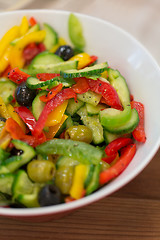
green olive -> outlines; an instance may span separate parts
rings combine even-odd
[[[77,125],[79,126],[72,126],[68,128],[65,132],[65,139],[71,139],[76,141],[80,141],[88,143],[91,143],[92,141],[92,133],[91,128],[90,130],[87,126],[81,125]]]
[[[106,162],[102,160],[100,161],[101,167],[101,171],[104,171],[108,169],[109,167],[110,169],[110,164],[109,164]]]
[[[72,166],[61,166],[61,168],[60,166],[56,172],[55,179],[55,183],[56,185],[60,190],[62,194],[69,194],[70,188],[71,188],[73,175],[74,167]]]
[[[46,182],[53,179],[53,178],[55,174],[55,166],[53,162],[46,160],[32,160],[27,166],[27,171],[28,175],[32,181],[41,183]]]

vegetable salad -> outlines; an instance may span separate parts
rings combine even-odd
[[[50,24],[46,23],[41,26],[34,17],[23,17],[19,26],[14,26],[6,32],[0,41],[0,205],[14,207],[39,207],[71,202],[91,194],[120,174],[128,165],[136,153],[136,142],[145,143],[146,139],[144,124],[144,105],[136,101],[130,92],[126,81],[119,71],[112,68],[107,62],[99,63],[98,56],[90,55],[84,51],[86,43],[81,22],[75,14],[71,13],[68,18],[68,33],[72,44],[67,43]]]

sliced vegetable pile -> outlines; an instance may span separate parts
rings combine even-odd
[[[92,193],[117,176],[124,170],[133,158],[136,152],[136,141],[144,143],[146,139],[144,127],[144,105],[134,100],[131,95],[125,79],[120,72],[109,67],[107,62],[97,63],[98,56],[87,54],[84,50],[86,44],[81,23],[74,14],[70,14],[68,21],[68,32],[73,45],[68,45],[64,39],[60,37],[55,29],[47,23],[44,23],[42,29],[34,17],[27,19],[26,15],[22,19],[20,26],[14,26],[0,39],[0,160],[0,202],[2,206],[7,205],[13,207],[36,207],[54,205],[79,199]]]

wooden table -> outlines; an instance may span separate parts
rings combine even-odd
[[[96,203],[78,210],[67,216],[61,219],[42,223],[35,223],[25,222],[9,219],[4,217],[0,217],[0,240],[52,240],[50,239],[59,240],[117,240],[160,240],[160,164],[160,149],[151,162],[142,173],[126,186],[112,195]],[[42,8],[59,9],[79,12],[102,18],[120,26],[129,32],[145,45],[157,60],[160,64],[160,51],[158,51],[160,39],[159,32],[160,15],[159,14],[160,4],[159,0],[154,0],[150,1],[140,0],[129,1],[125,0],[92,0],[49,0],[37,0],[25,8]]]

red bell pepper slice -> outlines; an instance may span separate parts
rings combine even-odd
[[[27,80],[28,77],[30,77],[30,75],[22,71],[17,67],[13,69],[9,72],[8,77],[9,79],[17,84],[19,84]]]
[[[29,109],[23,106],[19,106],[21,107],[16,107],[15,110],[18,114],[28,127],[31,132],[32,133],[33,133],[36,123],[37,122],[33,115]],[[43,132],[38,136],[38,140],[39,144],[44,142],[46,141],[46,137],[44,133]]]
[[[40,52],[38,46],[37,48],[36,42],[35,44],[34,42],[29,44],[24,48],[23,53],[23,58],[28,61],[32,60],[36,55]]]
[[[14,139],[17,139],[25,142],[33,147],[35,147],[42,143],[39,139],[33,136],[27,135],[23,132],[23,130],[17,122],[11,118],[8,118],[6,121],[5,125],[6,131],[7,131],[12,135],[10,136]]]
[[[139,123],[137,127],[133,130],[132,134],[135,140],[138,140],[136,141],[144,143],[146,140],[146,136],[144,126],[144,105],[140,102],[133,101],[131,102],[131,106],[132,110],[134,107],[137,111],[139,116]]]
[[[58,76],[60,76],[60,74],[56,73],[40,73],[35,76],[41,81],[46,81],[54,78]]]
[[[43,43],[36,44],[35,42],[29,44],[24,48],[23,53],[23,57],[26,61],[27,64],[29,64],[32,59],[37,55],[43,51],[47,50],[46,49]]]
[[[127,138],[121,137],[119,138],[118,138],[109,143],[106,147],[105,150],[106,155],[111,156],[114,154],[115,154],[122,148],[133,142],[131,138]]]
[[[109,164],[116,158],[117,154],[117,153],[112,154],[114,155],[107,156],[101,159],[104,161]]]
[[[136,144],[132,143],[133,144],[129,144],[128,146],[123,149],[123,153],[122,154],[118,160],[113,166],[106,170],[100,173],[100,177],[99,180],[100,184],[104,184],[111,180],[112,179],[116,177],[123,172],[125,168],[126,168],[133,158],[136,152]]]
[[[120,100],[116,91],[113,87],[113,86],[106,82],[104,82],[98,79],[97,80],[87,79],[89,86],[91,90],[92,91],[102,95],[105,98],[106,102],[107,105],[117,109],[122,110],[122,106]]]
[[[29,22],[31,26],[33,26],[37,24],[37,21],[36,20],[33,16],[29,18]]]
[[[37,122],[34,129],[33,134],[35,136],[39,136],[43,129],[45,125],[45,123],[50,112],[54,110],[54,109],[60,105],[66,100],[72,98],[74,98],[76,101],[76,95],[74,91],[70,88],[65,88],[67,89],[63,89],[60,93],[59,91],[51,100],[47,102],[43,109]]]
[[[81,77],[79,78],[74,78],[74,79],[76,82],[77,83],[73,85],[72,88],[73,89],[75,93],[77,93],[81,94],[87,92],[90,88],[88,83],[85,77]]]
[[[56,94],[62,90],[63,85],[61,82],[60,84],[54,87],[45,95],[40,96],[40,100],[44,102],[47,102],[53,98]]]

